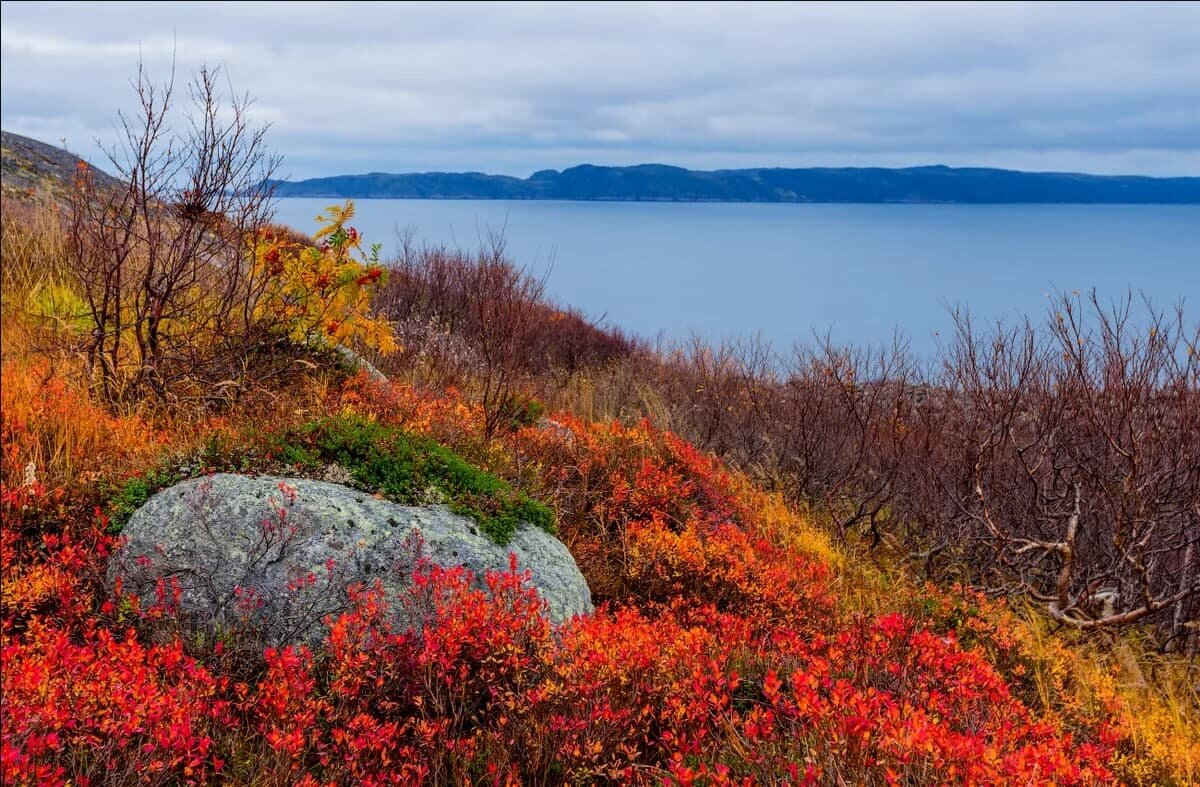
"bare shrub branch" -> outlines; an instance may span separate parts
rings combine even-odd
[[[81,167],[71,199],[69,255],[94,328],[83,349],[97,390],[110,402],[142,398],[148,394],[163,402],[182,396],[204,396],[215,382],[241,379],[249,370],[248,350],[261,342],[265,327],[254,315],[265,284],[255,276],[247,242],[270,220],[273,194],[269,179],[279,161],[265,151],[265,128],[252,125],[249,99],[222,90],[219,70],[202,68],[188,86],[188,107],[181,132],[174,129],[176,90],[173,72],[165,84],[154,83],[140,65],[133,84],[138,100],[135,112],[119,114],[120,142],[107,152],[120,185],[98,186],[90,171]]]

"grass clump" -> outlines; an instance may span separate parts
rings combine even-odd
[[[276,435],[269,449],[274,456],[286,463],[315,472],[333,463],[348,471],[357,485],[382,494],[393,501],[408,504],[446,502],[455,513],[473,518],[487,535],[499,544],[507,543],[520,522],[528,522],[548,532],[554,533],[554,514],[547,506],[512,488],[508,483],[468,462],[441,444],[398,428],[355,416],[339,416],[312,422]]]

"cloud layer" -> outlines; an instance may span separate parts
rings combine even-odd
[[[368,171],[475,170],[525,175],[537,169],[588,162],[622,164],[656,161],[694,167],[949,164],[1153,174],[1200,174],[1200,4],[919,4],[553,5],[291,4],[4,4],[0,43],[3,127],[52,142],[65,137],[74,151],[95,156],[94,139],[112,141],[116,109],[132,105],[129,81],[140,55],[151,74],[166,77],[173,52],[181,75],[204,63],[223,65],[235,87],[256,97],[255,117],[272,123],[271,146],[286,157],[285,171],[297,177]]]

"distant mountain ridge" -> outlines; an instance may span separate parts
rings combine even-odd
[[[953,168],[939,165],[904,168],[764,168],[700,171],[659,164],[612,167],[586,164],[562,170],[541,170],[526,178],[472,172],[374,173],[274,182],[280,197],[448,199],[542,199],[592,201],[904,203],[966,203],[1200,204],[1200,177],[1105,176],[1069,173],[1050,173],[981,168]],[[3,193],[10,195],[26,194],[41,188],[58,194],[69,184],[80,159],[59,147],[5,131],[0,136],[3,153]],[[106,184],[117,181],[93,167],[96,178]]]
[[[1200,177],[1105,176],[1069,173],[1047,173],[984,168],[953,168],[939,165],[904,168],[764,168],[699,171],[659,164],[611,167],[586,164],[563,170],[541,170],[526,178],[472,172],[372,173],[276,182],[279,197],[451,199],[543,199],[593,201],[924,203],[998,204],[1003,203],[1167,204],[1200,204]]]

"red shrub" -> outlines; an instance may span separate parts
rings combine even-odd
[[[563,417],[547,427],[522,429],[483,450],[478,414],[451,395],[430,400],[404,387],[373,387],[358,379],[337,402],[466,446],[556,504],[562,534],[603,604],[597,613],[554,630],[546,620],[541,600],[516,570],[487,575],[482,589],[462,570],[419,565],[407,596],[385,599],[378,588],[359,592],[353,611],[329,622],[331,634],[321,646],[268,650],[259,664],[234,649],[189,653],[177,642],[154,645],[99,625],[130,611],[91,592],[99,585],[71,579],[98,570],[108,542],[67,512],[63,498],[36,487],[4,488],[3,765],[16,782],[202,781],[215,778],[268,783],[357,784],[580,782],[757,783],[957,783],[1088,784],[1112,781],[1113,731],[1032,711],[993,664],[1013,665],[998,635],[960,624],[959,607],[936,595],[897,599],[892,609],[928,602],[930,614],[849,615],[837,601],[839,576],[831,565],[791,544],[773,500],[685,442],[648,426],[593,425]],[[992,643],[969,650],[958,644],[958,632]]]
[[[88,631],[77,642],[60,628],[33,622],[21,641],[3,645],[4,772],[14,783],[117,783],[138,780],[201,782],[220,770],[224,762],[212,752],[214,728],[231,722],[227,680],[213,676],[184,653],[179,642],[164,646],[144,646],[131,631],[121,639],[104,629]]]

